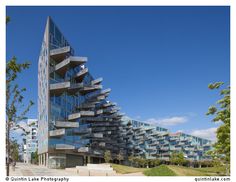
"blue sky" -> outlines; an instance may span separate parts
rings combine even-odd
[[[212,118],[205,115],[209,106],[215,103],[219,97],[217,91],[210,91],[207,86],[210,82],[223,81],[228,85],[230,80],[230,40],[229,7],[7,7],[7,15],[11,17],[11,21],[7,26],[7,61],[15,54],[19,61],[30,60],[33,65],[21,75],[18,81],[20,85],[27,88],[25,101],[31,99],[36,103],[27,116],[32,119],[37,117],[37,64],[47,16],[51,16],[75,50],[77,55],[89,57],[87,66],[94,77],[103,77],[103,88],[111,88],[110,100],[118,103],[124,113],[135,119],[157,123],[173,131],[181,131],[205,137],[212,138],[217,125],[211,122]]]

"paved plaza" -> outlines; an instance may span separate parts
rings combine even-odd
[[[81,175],[77,173],[72,169],[73,170],[57,169],[50,169],[44,166],[32,165],[33,164],[20,163],[16,163],[16,166],[14,171],[11,166],[10,169],[10,176],[84,176],[86,175]],[[122,174],[116,173],[111,176],[143,176],[143,174],[139,172],[137,173]],[[104,176],[103,174],[99,174],[99,171],[96,171],[96,173],[91,173],[88,175],[93,176]]]
[[[11,166],[10,169],[10,176],[71,176],[76,175],[73,172],[67,171],[63,169],[50,169],[44,166],[32,165],[33,164],[20,163],[16,163],[16,166],[14,172]]]

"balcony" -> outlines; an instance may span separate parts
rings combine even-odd
[[[170,156],[170,152],[165,152],[160,154],[163,156]]]
[[[82,134],[87,134],[91,132],[91,128],[79,128],[81,127],[73,129],[73,134],[81,135]]]
[[[164,137],[160,137],[156,139],[159,141],[164,140]]]
[[[159,145],[159,142],[154,142],[148,145],[153,146]]]
[[[103,107],[107,107],[114,106],[117,104],[110,102],[103,104]]]
[[[59,82],[61,83],[56,83],[50,84],[50,93],[52,94],[59,95],[66,91],[70,86],[70,82]]]
[[[89,152],[89,148],[87,147],[80,147],[78,150],[79,153],[85,153]]]
[[[177,138],[169,137],[171,138],[168,140],[173,141],[175,141],[179,139]]]
[[[103,138],[103,133],[95,133],[94,132],[93,137],[98,138]]]
[[[146,148],[145,146],[146,150],[156,151],[158,149],[155,147],[146,146]]]
[[[86,109],[95,108],[95,104],[91,103],[85,103],[80,105],[77,107],[77,108],[81,110],[84,109]]]
[[[134,139],[137,140],[143,140],[143,137],[139,136],[135,135],[137,136],[134,136]]]
[[[100,84],[103,80],[103,78],[99,78],[91,81],[91,85],[96,85]]]
[[[78,82],[82,82],[83,79],[88,72],[88,68],[85,68],[83,69],[77,73],[74,77],[74,79]]]
[[[68,69],[68,67],[76,67],[76,66],[84,64],[86,61],[87,63],[87,58],[85,57],[78,57],[70,56],[70,57],[57,64],[53,70],[51,71],[54,71],[59,74],[62,75],[64,75]]]
[[[168,151],[169,149],[169,147],[161,147],[160,149],[164,151]]]
[[[107,97],[103,95],[101,95],[97,97],[96,100],[99,101],[103,100]]]
[[[96,115],[98,115],[103,114],[103,110],[101,109],[96,111]]]
[[[56,49],[50,50],[50,54],[51,58],[54,58],[52,59],[58,62],[62,61],[66,58],[68,54],[70,54],[71,49],[70,46],[65,46],[67,47],[64,47]]]
[[[51,130],[49,133],[50,137],[60,137],[64,135],[65,135],[65,129],[59,129],[55,130]]]
[[[155,152],[150,152],[150,155],[154,155],[158,154],[154,151]],[[154,159],[155,159],[155,158],[154,157]]]
[[[74,83],[76,84],[71,84],[71,85],[68,90],[68,93],[73,95],[73,94],[77,93],[80,89],[82,89],[84,85],[82,84],[84,83]]]
[[[71,114],[68,116],[68,120],[75,120],[79,118],[80,118],[80,113],[78,113],[80,112]]]
[[[140,146],[134,146],[134,150],[135,149],[141,150]]]
[[[102,89],[101,94],[107,94],[111,92],[111,89],[109,87],[108,89],[103,90]]]
[[[56,144],[55,147],[56,150],[74,150],[75,148],[75,146],[67,144]]]
[[[153,130],[156,128],[154,127],[145,127],[144,130],[148,131]]]
[[[115,108],[111,108],[113,109],[108,108],[110,109],[105,109],[104,108],[103,113],[105,113],[109,115],[117,113],[119,111]]]
[[[81,117],[88,116],[94,116],[95,115],[94,111],[80,111],[80,115]]]
[[[81,121],[92,121],[96,122],[103,121],[109,121],[102,117],[83,117],[82,116]]]
[[[61,127],[64,128],[75,128],[79,127],[79,123],[78,122],[74,122],[62,121],[56,121],[55,126],[59,128]]]
[[[103,113],[110,113],[112,110],[112,108],[105,108],[107,109],[103,109]]]
[[[144,131],[142,131],[136,134],[141,135],[143,135],[147,133]]]
[[[160,134],[156,132],[153,132],[153,133],[149,135],[154,136],[158,136]]]
[[[101,89],[102,89],[102,85],[94,85],[90,86],[86,86],[79,90],[79,92],[83,95],[84,95],[91,92]]]

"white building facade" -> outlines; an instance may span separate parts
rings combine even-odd
[[[36,119],[28,119],[27,121],[27,125],[25,129],[26,131],[26,135],[24,139],[23,138],[24,148],[24,153],[23,155],[24,163],[29,163],[33,162],[31,160],[32,153],[36,152],[38,148],[38,139],[37,135],[38,129],[38,120]]]

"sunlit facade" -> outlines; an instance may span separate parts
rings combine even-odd
[[[25,137],[23,139],[23,159],[24,163],[29,163],[33,162],[32,159],[32,153],[33,153],[37,152],[38,146],[38,137],[37,139],[38,131],[38,123],[37,119],[29,119],[25,122],[27,122],[27,125],[22,125],[21,127],[25,129],[26,133]]]
[[[76,56],[75,52],[53,21],[48,17],[38,63],[38,142],[39,164],[47,166],[50,168],[59,168],[72,167],[82,165],[89,163],[99,163],[104,162],[104,155],[106,151],[110,151],[112,159],[116,159],[117,155],[122,155],[126,163],[128,156],[132,155],[150,159],[154,159],[169,160],[170,156],[172,152],[183,152],[185,157],[190,160],[203,160],[208,158],[206,153],[211,147],[211,141],[182,133],[170,133],[168,129],[133,120],[123,116],[124,114],[119,113],[120,108],[116,104],[107,99],[111,89],[103,89],[101,85],[103,78],[93,78],[86,65],[87,57]]]
[[[97,163],[104,162],[104,154],[107,150],[111,151],[112,158],[121,153],[125,155],[125,144],[122,139],[124,133],[122,133],[121,120],[122,114],[118,113],[119,109],[116,104],[106,100],[111,90],[112,89],[102,89],[102,78],[98,78],[94,79],[86,66],[87,58],[85,57],[75,56],[75,52],[68,42],[54,23],[49,16],[47,23],[39,59],[38,72],[38,108],[39,130],[39,161],[40,165],[45,165],[51,168],[59,168],[70,167],[79,165],[83,165],[87,163]]]
[[[128,155],[132,155],[138,157],[142,157],[148,159],[158,159],[168,161],[170,160],[170,157],[173,152],[179,152],[183,153],[185,158],[192,161],[207,160],[211,159],[209,155],[207,155],[207,151],[212,150],[212,141],[180,132],[172,133],[168,129],[152,125],[147,123],[134,120],[125,117],[122,118],[124,124],[126,125],[126,132],[127,134],[125,138],[127,145]]]

